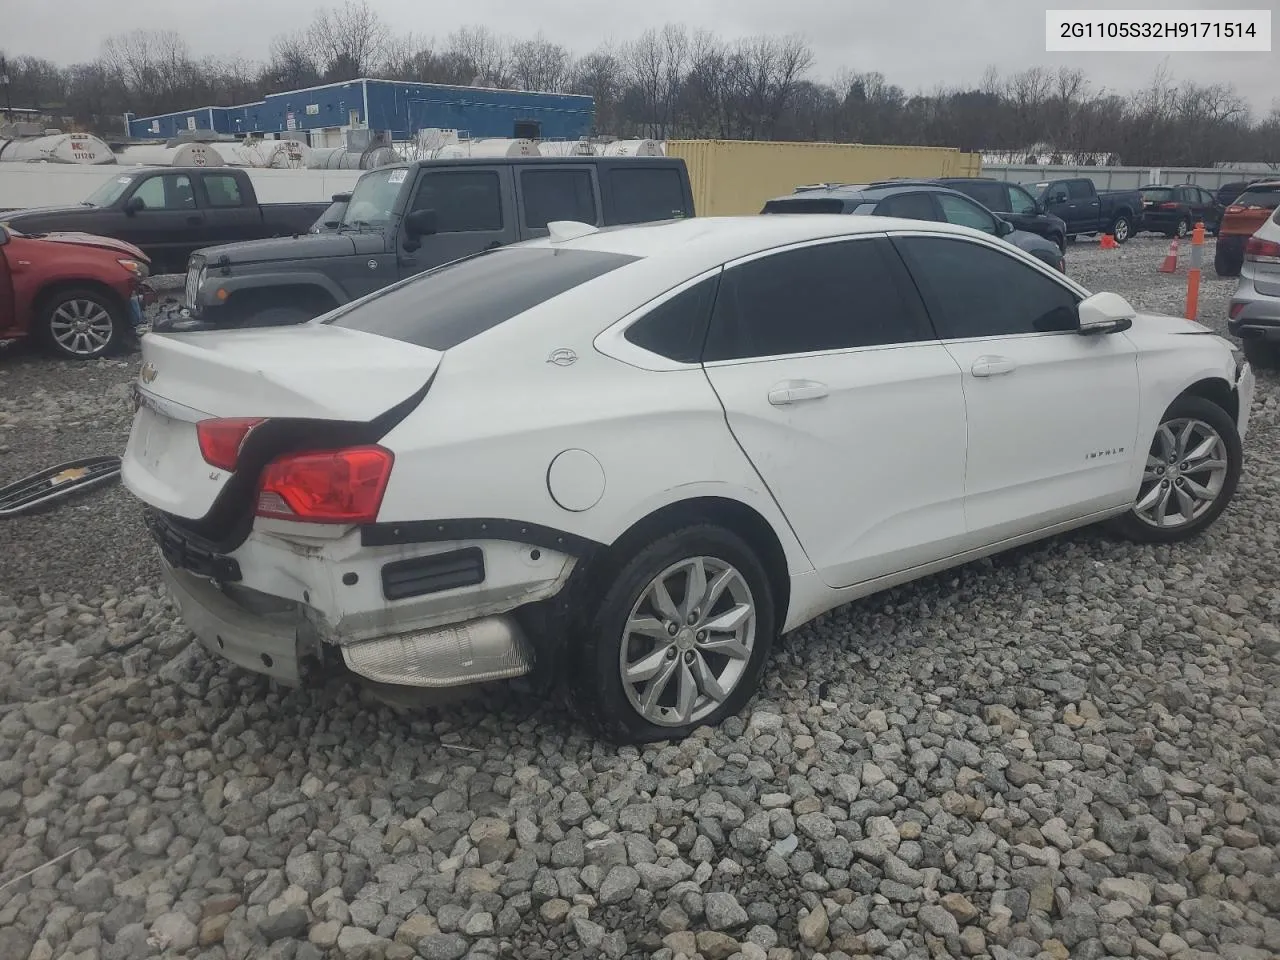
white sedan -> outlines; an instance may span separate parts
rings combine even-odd
[[[549,237],[463,259],[374,294],[302,326],[147,336],[122,479],[142,502],[183,618],[205,646],[239,665],[297,685],[324,663],[378,682],[436,688],[532,675],[560,680],[598,732],[623,742],[674,738],[740,710],[758,683],[774,637],[855,598],[1011,547],[1101,520],[1135,540],[1167,544],[1199,534],[1225,510],[1238,484],[1254,377],[1229,343],[1186,319],[1139,314],[1115,293],[1094,294],[1005,242],[962,227],[879,218],[787,216],[686,220],[614,229],[556,222]]]

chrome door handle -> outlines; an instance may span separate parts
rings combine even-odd
[[[1012,373],[1016,368],[1016,363],[1007,357],[999,356],[983,356],[976,359],[971,369],[972,376],[984,378]]]
[[[768,397],[770,404],[777,406],[788,405],[795,402],[820,399],[827,396],[829,391],[826,384],[809,380],[787,380],[774,385],[769,392]]]

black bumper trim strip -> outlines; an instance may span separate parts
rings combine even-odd
[[[366,546],[380,546],[451,541],[496,540],[526,544],[580,557],[605,545],[584,537],[534,523],[496,518],[469,518],[442,520],[375,523],[361,527],[361,545]]]

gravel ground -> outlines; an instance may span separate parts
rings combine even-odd
[[[401,713],[375,703],[350,684],[285,692],[193,648],[164,595],[135,506],[118,486],[43,514],[6,520],[0,557],[0,959],[126,960],[151,956],[310,958],[625,957],[791,960],[807,957],[1255,959],[1280,956],[1280,556],[1279,381],[1261,375],[1244,477],[1234,506],[1202,540],[1177,548],[1133,547],[1088,530],[904,587],[838,610],[789,637],[745,714],[681,743],[617,749],[590,741],[556,707],[509,696]],[[12,351],[0,360],[0,476],[12,478],[74,456],[120,451],[129,425],[127,390],[137,359],[75,366]],[[1143,307],[1180,312],[1183,279],[1156,273],[1166,242],[1142,238],[1110,253],[1082,243],[1069,251],[1070,272],[1093,289],[1115,289]],[[1220,327],[1232,281],[1206,278],[1202,316]]]

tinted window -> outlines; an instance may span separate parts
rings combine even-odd
[[[239,183],[234,176],[222,174],[206,174],[203,178],[206,193],[210,206],[219,208],[243,206]]]
[[[524,170],[520,172],[524,206],[524,222],[527,229],[545,228],[550,221],[574,221],[590,224],[596,224],[596,208],[590,168],[552,170]]]
[[[154,176],[143,181],[131,198],[141,198],[147,210],[180,210],[194,208],[196,204],[189,176],[168,174],[161,176]]]
[[[1166,187],[1153,187],[1139,190],[1142,199],[1146,202],[1171,202],[1174,198],[1172,188]]]
[[[887,240],[865,239],[816,245],[774,254],[729,269],[722,275],[703,358],[708,361],[774,356],[931,339],[917,311],[904,303]]]
[[[992,211],[1009,212],[1006,192],[1001,184],[987,181],[958,181],[946,183],[948,186],[974,199]]]
[[[1195,190],[1191,188],[1182,187],[1177,189],[1177,200],[1184,203],[1191,203],[1196,202],[1197,198]]]
[[[897,195],[880,202],[875,211],[876,215],[928,221],[937,221],[939,217],[930,194],[926,192],[916,192]]]
[[[612,213],[607,222],[614,224],[625,224],[683,217],[687,214],[683,179],[676,168],[640,167],[632,169],[614,167],[608,170],[607,175],[611,193]]]
[[[904,256],[924,296],[942,338],[955,339],[1077,329],[1076,298],[1072,292],[1012,256],[973,242],[943,238],[901,237],[894,241]]]
[[[586,282],[634,261],[634,257],[583,250],[498,248],[445,265],[389,287],[378,294],[340,310],[323,322],[355,329],[441,351],[449,349],[537,305]]]
[[[437,233],[500,231],[503,225],[500,180],[496,171],[451,170],[425,173],[421,176],[412,205],[411,210],[435,209],[437,216]],[[353,194],[348,217],[358,198]]]
[[[659,355],[679,362],[696,363],[700,361],[711,309],[715,301],[719,278],[717,274],[676,295],[658,306],[627,328],[625,338],[635,345]]]
[[[1201,203],[1212,204],[1216,202],[1216,199],[1211,192],[1203,188],[1198,188],[1198,191]]]
[[[839,199],[807,198],[809,199],[783,199],[767,201],[761,213],[768,214],[789,214],[802,213],[825,214],[839,214],[844,213],[844,201]]]
[[[1034,215],[1038,213],[1036,202],[1023,188],[1010,184],[1005,185],[1008,195],[1008,211],[1015,214]]]
[[[942,194],[938,194],[936,198],[946,222],[979,230],[994,235],[996,234],[996,226],[994,217],[974,203],[963,197]]]
[[[1280,201],[1280,185],[1274,186],[1255,186],[1248,189],[1236,198],[1235,203],[1242,206],[1256,206],[1268,209],[1276,208]]]
[[[1066,183],[1069,200],[1085,200],[1092,199],[1095,195],[1095,190],[1090,181],[1084,180],[1073,180]]]

